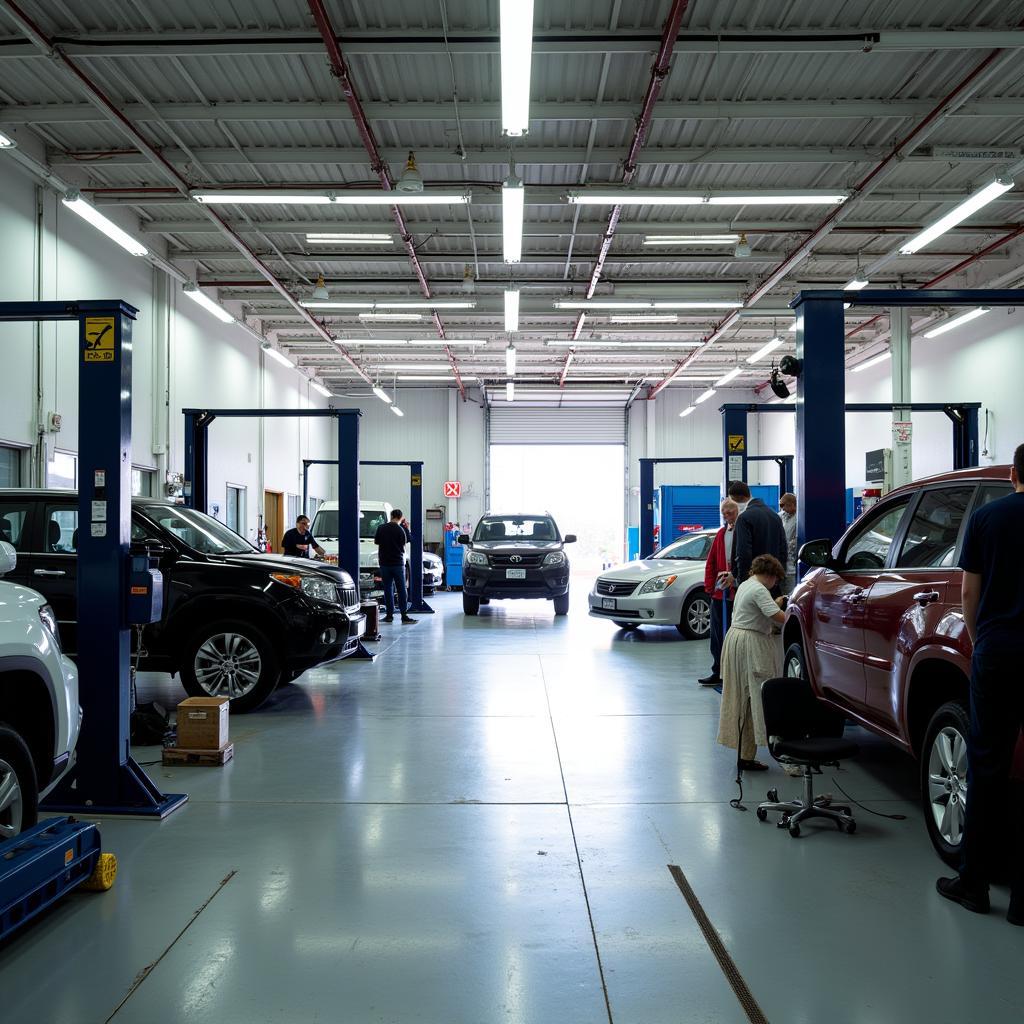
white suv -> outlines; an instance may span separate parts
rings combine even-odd
[[[0,843],[36,823],[39,801],[69,769],[79,732],[81,716],[78,700],[78,680],[76,666],[61,653],[56,618],[42,596],[35,591],[16,584],[0,581]],[[16,568],[16,551],[10,544],[0,541],[0,577]]]

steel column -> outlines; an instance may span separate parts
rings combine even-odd
[[[893,424],[892,451],[893,487],[900,487],[911,482],[913,478],[911,440],[902,440],[895,424],[909,421],[911,397],[911,336],[910,307],[900,306],[889,310],[890,327],[891,377],[893,408],[892,420]]]
[[[727,405],[722,407],[723,451],[723,494],[727,494],[729,484],[735,481],[747,482],[748,470],[748,445],[747,440],[748,420],[746,407],[735,405]]]
[[[979,409],[977,405],[952,407],[946,410],[953,426],[953,461],[954,469],[959,469],[977,466],[979,462]]]
[[[654,551],[653,508],[654,484],[654,470],[655,460],[648,458],[640,458],[640,506],[639,510],[640,558],[646,558]]]

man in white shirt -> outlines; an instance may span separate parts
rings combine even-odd
[[[780,499],[780,515],[785,531],[787,547],[786,575],[782,585],[782,592],[786,595],[790,594],[796,585],[797,554],[797,500],[795,495],[791,493],[784,493]]]

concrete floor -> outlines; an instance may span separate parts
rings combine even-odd
[[[437,614],[411,627],[389,626],[374,664],[350,662],[309,673],[256,713],[231,719],[236,759],[223,769],[150,769],[164,790],[189,792],[189,805],[162,823],[104,820],[103,841],[120,859],[119,879],[110,893],[74,895],[0,949],[0,1019],[6,1024],[306,1024],[336,1022],[396,1024],[674,1024],[747,1020],[666,866],[680,865],[768,1019],[775,1024],[960,1024],[1020,1021],[1024,933],[1005,923],[1006,891],[993,891],[994,915],[978,918],[938,899],[933,888],[941,869],[920,822],[913,763],[865,735],[863,756],[833,775],[853,797],[908,820],[894,822],[857,810],[859,832],[851,838],[823,825],[797,840],[754,817],[753,806],[770,784],[795,788],[777,769],[752,781],[746,814],[728,807],[735,793],[731,755],[714,744],[719,696],[693,684],[707,666],[707,643],[686,643],[671,629],[628,635],[585,615],[582,582],[569,619],[554,619],[547,603],[495,604],[477,619],[464,619],[458,594],[432,597]],[[173,703],[182,696],[174,681],[153,675],[141,695]],[[158,752],[141,748],[137,759],[152,761]]]

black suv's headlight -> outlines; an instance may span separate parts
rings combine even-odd
[[[567,559],[563,551],[552,551],[545,556],[543,564],[547,566],[562,565],[566,564]]]
[[[336,586],[333,581],[326,578],[314,575],[279,573],[274,573],[270,575],[276,581],[301,591],[303,595],[312,599],[331,604],[340,604]]]
[[[42,624],[50,634],[58,650],[60,650],[60,640],[58,623],[54,611],[50,605],[46,604],[39,608],[38,614]]]
[[[486,566],[489,564],[487,555],[481,552],[476,552],[471,550],[466,552],[466,563],[470,565],[477,565]]]

